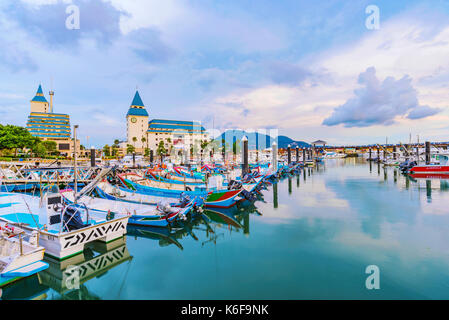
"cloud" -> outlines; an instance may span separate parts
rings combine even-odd
[[[30,54],[14,42],[2,41],[2,45],[5,49],[0,50],[0,58],[1,64],[12,72],[25,71],[30,71],[32,72],[38,69],[37,63],[31,58]],[[0,40],[2,40],[1,36]]]
[[[158,62],[167,62],[170,58],[174,56],[175,52],[172,48],[167,45],[161,40],[161,36],[159,30],[148,28],[144,28],[146,29],[141,29],[132,31],[125,36],[126,42],[126,46],[132,50],[139,57],[145,61],[153,63]]]
[[[422,106],[417,108],[416,108],[411,111],[410,112],[407,116],[407,118],[414,120],[415,119],[419,119],[434,115],[441,111],[443,109],[437,108],[432,108],[428,106]]]
[[[178,0],[136,0],[132,1],[126,0],[106,0],[116,8],[128,13],[120,19],[120,28],[123,34],[142,28],[157,28],[163,33],[165,41],[178,50],[195,51],[201,48],[201,52],[230,51],[246,54],[250,53],[271,52],[287,47],[285,31],[279,24],[267,24],[265,19],[258,18],[246,10],[241,10],[238,5],[224,3],[220,4]],[[226,14],[224,14],[222,5],[226,7]]]
[[[108,44],[121,34],[120,29],[120,19],[122,15],[126,15],[126,13],[118,10],[109,3],[98,0],[76,0],[70,2],[79,7],[80,19],[80,29],[75,29],[71,30],[66,28],[66,19],[70,16],[65,12],[69,4],[67,1],[18,1],[8,8],[8,18],[16,21],[28,32],[43,41],[48,45],[55,47],[59,47],[66,46],[73,50],[80,39],[84,37],[89,37],[94,38],[102,44]]]
[[[268,70],[270,79],[274,82],[278,84],[294,85],[298,85],[307,79],[312,77],[313,73],[305,68],[294,64],[283,62],[277,61],[279,62],[273,62],[268,65]]]
[[[357,82],[365,87],[354,90],[355,97],[350,98],[342,105],[334,109],[333,113],[323,121],[323,125],[332,126],[342,124],[346,127],[365,127],[375,125],[390,125],[395,123],[395,118],[399,116],[406,116],[409,112],[408,119],[420,119],[435,114],[441,110],[438,109],[419,105],[416,91],[412,86],[411,82],[412,80],[409,76],[405,76],[396,81],[393,77],[387,77],[381,83],[376,75],[376,71],[374,67],[369,67],[366,71],[361,73]]]

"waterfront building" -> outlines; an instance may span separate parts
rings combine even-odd
[[[143,152],[146,145],[146,133],[148,129],[148,121],[149,115],[146,109],[140,96],[138,91],[136,91],[130,107],[126,115],[127,125],[127,144],[133,145],[135,147],[136,151],[140,153]]]
[[[191,148],[195,146],[199,147],[202,141],[209,140],[209,136],[204,127],[197,121],[170,120],[162,119],[153,119],[149,121],[149,115],[142,100],[138,91],[136,91],[130,107],[126,115],[127,125],[127,141],[121,144],[121,148],[125,148],[129,144],[134,146],[137,153],[144,153],[146,148],[156,153],[157,148],[161,141],[164,143],[164,147],[168,152],[175,151],[177,155],[181,155],[183,151],[190,152]]]
[[[201,142],[209,139],[208,134],[200,122],[196,121],[165,120],[163,119],[154,119],[149,122],[149,127],[147,132],[149,145],[151,148],[156,149],[160,142],[163,141],[165,148],[169,151],[173,149],[175,150],[177,154],[181,155],[182,150],[189,151],[194,146],[199,146]]]
[[[53,113],[53,101],[54,91],[49,91],[50,98],[50,102],[49,104],[43,93],[41,85],[40,84],[34,98],[30,102],[30,112],[26,126],[31,135],[38,137],[43,141],[47,140],[56,142],[57,150],[63,154],[68,155],[73,155],[73,141],[71,137],[70,115],[59,113]],[[77,143],[79,151],[79,139]]]

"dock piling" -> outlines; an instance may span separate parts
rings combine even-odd
[[[272,147],[272,159],[273,169],[276,174],[278,169],[277,156],[277,146],[276,142],[273,142]]]
[[[425,157],[426,165],[430,164],[430,143],[431,142],[427,141],[425,143]]]
[[[95,157],[96,159],[95,152],[95,148],[92,146],[90,150],[90,159],[91,167],[95,167],[96,166]]]
[[[243,147],[243,160],[242,173],[242,177],[249,172],[248,152],[248,139],[245,135],[242,139]]]

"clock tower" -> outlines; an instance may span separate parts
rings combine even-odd
[[[138,91],[137,90],[133,99],[130,107],[126,116],[127,122],[127,143],[134,146],[137,152],[143,152],[145,147],[147,146],[147,141],[142,141],[142,137],[143,138],[147,139],[148,124],[149,116],[146,110]]]

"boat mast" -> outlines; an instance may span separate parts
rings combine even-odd
[[[76,199],[77,191],[77,131],[78,125],[74,125],[74,149],[73,147],[74,153],[74,202],[76,205],[77,201],[77,197]]]

